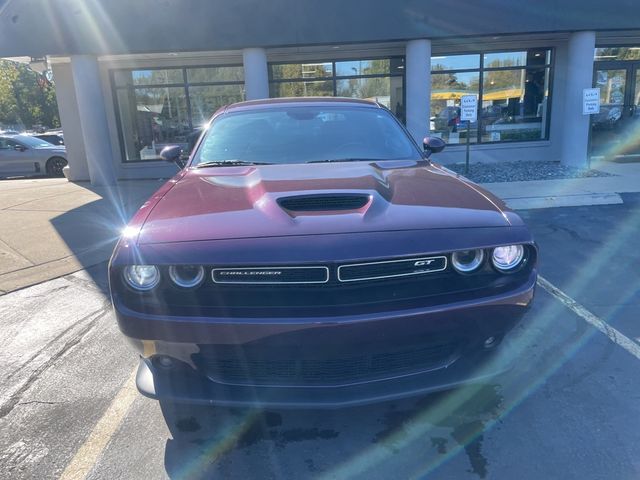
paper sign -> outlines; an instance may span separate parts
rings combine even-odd
[[[600,88],[590,88],[588,89],[583,89],[583,115],[587,115],[596,114],[600,113]]]
[[[461,115],[460,119],[463,121],[475,121],[477,118],[477,97],[474,95],[466,95],[461,97]]]

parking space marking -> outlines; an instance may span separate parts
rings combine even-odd
[[[633,356],[640,360],[640,345],[629,338],[600,318],[588,310],[582,305],[576,301],[546,279],[539,275],[537,284],[581,318],[604,334],[613,342],[624,349]]]
[[[86,440],[78,450],[73,458],[62,474],[59,480],[82,480],[89,474],[112,437],[120,425],[133,402],[139,396],[135,384],[136,368],[132,373],[95,426]]]

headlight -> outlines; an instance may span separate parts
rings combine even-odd
[[[201,266],[171,266],[169,269],[169,275],[172,281],[178,286],[184,288],[191,288],[195,287],[201,283],[205,275],[204,268]]]
[[[457,251],[452,254],[451,260],[454,267],[457,271],[464,273],[469,273],[479,268],[484,260],[484,253],[482,249],[473,250]]]
[[[160,280],[160,273],[157,267],[152,265],[132,265],[126,267],[124,271],[124,279],[129,286],[137,290],[144,291],[150,290],[158,284]]]
[[[507,246],[495,247],[492,254],[492,262],[496,269],[503,272],[511,271],[518,267],[524,259],[524,249],[522,245],[511,245]]]

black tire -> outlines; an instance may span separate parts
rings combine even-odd
[[[46,163],[46,172],[49,176],[58,177],[64,177],[63,169],[68,163],[66,159],[62,157],[53,157],[48,159]]]

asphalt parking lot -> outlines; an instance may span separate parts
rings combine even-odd
[[[416,399],[341,410],[317,411],[263,411],[223,409],[200,413],[184,425],[185,440],[172,440],[157,403],[137,395],[132,382],[137,360],[116,327],[107,296],[104,264],[0,297],[0,322],[4,347],[0,351],[0,478],[22,479],[75,478],[105,479],[278,478],[356,478],[379,479],[412,478],[538,478],[628,479],[640,477],[640,385],[637,380],[640,367],[640,249],[640,194],[624,194],[624,204],[520,211],[535,235],[541,250],[540,272],[548,289],[539,287],[534,305],[514,334],[518,353],[511,371],[486,383]]]

